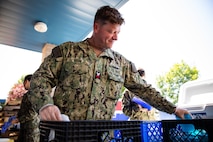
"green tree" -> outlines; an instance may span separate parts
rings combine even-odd
[[[172,66],[169,72],[168,71],[165,75],[159,76],[156,78],[157,82],[157,86],[160,90],[163,96],[165,97],[175,104],[178,102],[178,95],[180,90],[179,90],[181,85],[189,81],[196,80],[198,77],[198,71],[196,67],[191,67],[188,65],[183,61],[180,62],[182,63],[177,63]]]
[[[19,79],[17,83],[19,84],[24,82],[25,75],[22,75],[20,79]]]

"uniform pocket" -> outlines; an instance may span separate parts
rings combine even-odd
[[[70,61],[65,63],[64,68],[64,80],[63,82],[64,86],[70,86],[72,88],[81,88],[87,85],[86,78],[88,78],[89,67],[88,64],[75,60],[77,61]]]
[[[78,61],[79,60],[74,60],[76,61],[72,61],[66,62],[64,66],[66,73],[71,74],[77,74],[79,75],[87,73],[89,69],[89,67],[86,63]]]
[[[108,77],[108,93],[106,95],[107,98],[116,99],[118,99],[120,96],[121,90],[124,83],[124,80],[122,76],[122,69],[119,67],[114,65],[110,65],[112,66],[109,66],[107,71]]]
[[[123,84],[124,80],[122,76],[122,71],[120,67],[114,65],[114,67],[112,64],[110,67],[109,65],[107,72],[110,80],[112,80],[116,82],[122,82]]]

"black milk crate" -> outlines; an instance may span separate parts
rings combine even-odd
[[[53,142],[140,142],[141,140],[141,121],[117,121],[97,120],[98,121],[92,120],[82,120],[78,121],[41,121],[40,124],[40,131],[41,135],[40,136],[41,142],[47,142],[50,140],[49,137],[53,131],[54,137]]]
[[[213,119],[194,119],[192,120],[162,120],[163,134],[163,138],[164,142],[213,142]]]

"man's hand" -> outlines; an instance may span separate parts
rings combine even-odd
[[[187,114],[189,114],[191,117],[191,115],[186,109],[176,108],[174,114],[178,117],[182,119],[184,119],[184,115]]]
[[[44,120],[49,121],[62,121],[61,114],[61,113],[58,107],[54,105],[51,105],[47,106],[41,109],[39,113],[40,117],[40,119],[46,121]]]
[[[18,118],[14,118],[16,119],[13,119],[11,123],[14,124],[19,123],[19,122]]]

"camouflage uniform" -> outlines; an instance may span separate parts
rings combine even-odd
[[[58,106],[62,114],[65,114],[69,116],[70,120],[110,120],[113,115],[117,101],[120,96],[122,86],[125,86],[129,90],[153,106],[169,113],[173,113],[175,106],[162,97],[156,90],[149,85],[141,78],[134,65],[120,54],[110,49],[106,49],[101,55],[97,57],[93,49],[89,44],[87,40],[75,43],[71,42],[66,42],[54,48],[51,53],[44,61],[39,68],[33,75],[31,82],[31,86],[28,96],[37,111],[43,106],[49,104],[54,104]],[[51,90],[56,85],[55,93],[53,98],[50,96]]]
[[[122,100],[123,107],[122,109],[124,114],[130,117],[130,120],[156,120],[155,115],[155,109],[153,108],[150,110],[147,109],[142,107],[138,104],[134,102],[131,101],[134,96],[135,98],[135,95],[128,90],[127,89],[124,93]]]
[[[31,104],[28,99],[27,95],[25,94],[23,97],[20,109],[18,113],[18,119],[20,123],[20,130],[17,142],[39,142],[40,140],[39,123],[38,113],[33,109]]]

